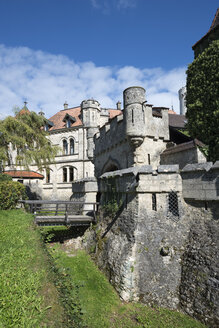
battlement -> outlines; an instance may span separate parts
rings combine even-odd
[[[100,107],[100,103],[96,100],[92,99],[87,99],[89,100],[85,100],[81,102],[81,109],[84,110],[90,108],[99,109],[97,110],[101,111]]]
[[[126,138],[125,134],[125,130],[123,118],[123,114],[120,115],[115,117],[99,129],[99,132],[94,136],[95,148],[95,156],[111,148],[116,146],[119,143],[124,142]]]
[[[179,165],[159,165],[155,171],[151,165],[144,165],[142,166],[137,166],[121,170],[110,172],[105,173],[100,177],[101,185],[101,192],[108,192],[108,183],[105,181],[114,179],[116,182],[116,192],[123,193],[131,193],[135,192],[140,193],[161,193],[174,191],[175,192],[182,192],[182,183],[181,178],[179,174]]]
[[[193,164],[189,164],[184,167],[181,172],[182,179],[183,183],[183,197],[186,199],[204,201],[219,201],[219,182],[218,178],[219,172],[219,160],[214,164],[211,162]]]
[[[164,139],[166,141],[170,140],[169,139],[169,123],[168,108],[163,108],[161,111],[161,116],[154,116],[153,114],[152,107],[147,105],[148,104],[144,104],[145,112],[145,128],[144,135],[148,137],[152,137],[156,140],[160,138],[160,139]]]

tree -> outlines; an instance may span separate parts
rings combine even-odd
[[[187,94],[186,99],[188,124],[187,125],[190,134],[193,138],[197,138],[205,143],[208,147],[208,160],[215,161],[219,159],[219,41],[217,40],[211,43],[209,47],[204,50],[189,66],[187,72]]]
[[[49,164],[54,158],[57,152],[58,148],[51,145],[47,137],[48,133],[42,128],[45,126],[46,120],[42,115],[38,115],[34,112],[30,112],[25,106],[22,110],[16,112],[14,117],[10,116],[0,121],[0,162],[4,165],[10,165],[13,156],[16,165],[23,166],[28,168],[30,164],[35,164],[39,170],[49,166]]]

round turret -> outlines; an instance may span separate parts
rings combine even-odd
[[[81,106],[82,111],[84,109],[92,108],[96,109],[100,111],[101,109],[100,110],[100,106],[99,102],[93,99],[90,99],[82,101]]]
[[[126,128],[126,134],[132,144],[136,147],[142,143],[145,136],[145,101],[146,103],[145,94],[145,89],[141,87],[130,87],[124,90],[123,97],[124,95],[124,113]]]
[[[81,106],[82,117],[83,123],[85,127],[92,127],[90,128],[98,127],[100,124],[100,111],[101,113],[100,105],[98,101],[91,99],[86,100],[82,101]]]
[[[145,96],[145,89],[142,87],[136,86],[132,86],[134,87],[130,87],[124,90],[123,94],[124,102],[124,106],[136,103],[140,103],[141,104],[145,102],[146,101]]]

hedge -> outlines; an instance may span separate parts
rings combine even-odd
[[[18,182],[12,181],[2,181],[4,182],[0,182],[0,210],[4,210],[16,208],[17,205],[19,200],[23,199],[27,199],[26,190],[25,186],[22,184]]]

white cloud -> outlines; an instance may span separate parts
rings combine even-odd
[[[131,8],[136,6],[137,4],[137,0],[118,0],[117,8]]]
[[[107,14],[108,13],[113,9],[123,10],[121,9],[123,9],[136,7],[138,0],[90,0],[92,6],[96,9],[102,10],[103,12]]]
[[[116,67],[98,67],[93,62],[76,63],[63,55],[54,55],[40,51],[35,51],[24,47],[10,48],[0,44],[0,118],[10,115],[14,106],[22,107],[25,99],[28,101],[28,108],[37,112],[42,109],[46,114],[47,118],[51,116],[62,108],[66,100],[71,107],[80,105],[81,101],[92,97],[100,102],[103,107],[108,107],[115,108],[118,100],[122,101],[122,93],[124,89],[130,86],[135,85],[143,86],[146,90],[147,101],[157,106],[171,107],[172,104],[177,112],[179,106],[178,97],[178,89],[185,84],[185,67],[165,71],[161,68],[146,69],[141,69],[132,66]]]

